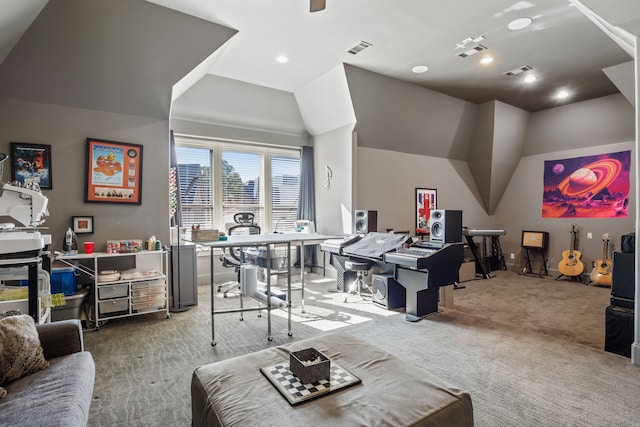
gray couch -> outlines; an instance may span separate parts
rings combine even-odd
[[[90,353],[84,351],[81,323],[77,320],[65,320],[36,326],[38,331],[45,358],[50,362],[50,367],[4,385],[9,394],[0,401],[0,426],[66,426],[86,426],[92,397],[95,374],[95,365]]]

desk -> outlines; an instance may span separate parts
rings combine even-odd
[[[216,346],[214,314],[219,313],[226,313],[261,310],[265,309],[260,307],[253,309],[225,310],[215,312],[215,294],[214,271],[215,258],[213,249],[217,248],[267,246],[267,258],[266,262],[267,268],[267,295],[271,294],[271,248],[277,245],[285,245],[287,249],[287,297],[288,319],[288,335],[292,336],[291,319],[291,245],[300,246],[301,282],[301,306],[304,313],[304,244],[317,244],[337,236],[305,233],[284,233],[282,234],[238,235],[229,235],[227,240],[207,241],[192,241],[187,239],[183,240],[210,248],[210,269],[211,301],[212,335],[212,346]],[[272,341],[271,326],[271,311],[272,307],[269,299],[267,298],[267,319],[268,327],[267,336],[268,340]]]

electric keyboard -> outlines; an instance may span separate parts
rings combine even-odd
[[[363,237],[359,235],[346,235],[342,238],[338,238],[328,239],[322,242],[320,245],[321,250],[332,253],[341,254],[343,248],[356,242],[360,240]]]
[[[497,229],[462,229],[463,235],[470,236],[494,236],[505,235],[506,231],[505,230]]]

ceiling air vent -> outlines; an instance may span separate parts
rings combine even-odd
[[[527,65],[520,67],[504,72],[503,75],[510,76],[516,75],[532,69],[532,67]]]
[[[460,57],[465,58],[469,56],[473,55],[479,52],[488,49],[484,46],[482,45],[478,45],[466,51],[459,54],[457,55]]]
[[[350,49],[349,48],[348,53],[355,55],[367,48],[372,46],[373,45],[365,41],[361,41],[361,42]]]

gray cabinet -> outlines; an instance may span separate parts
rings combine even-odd
[[[197,262],[196,245],[192,244],[185,244],[181,245],[171,245],[171,294],[172,298],[170,308],[173,312],[188,309],[189,306],[197,305]]]

